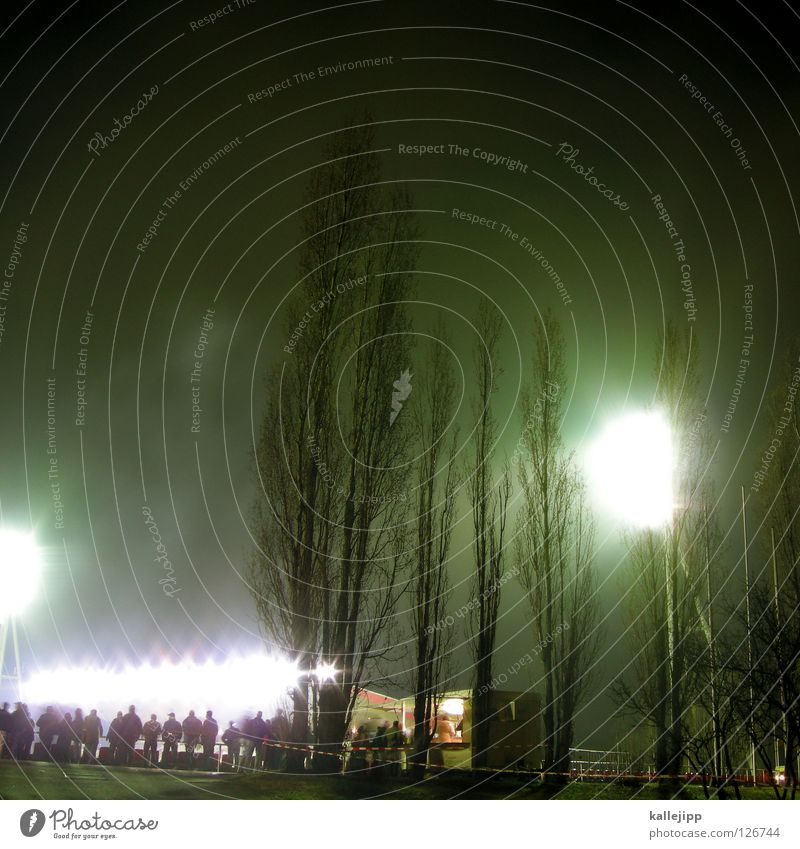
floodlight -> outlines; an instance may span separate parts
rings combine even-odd
[[[33,599],[37,591],[41,572],[41,553],[32,535],[6,529],[0,529],[0,581],[4,589],[0,596],[0,623],[20,614]]]
[[[337,671],[334,665],[329,663],[320,663],[314,671],[314,676],[321,682],[328,681],[326,680],[335,681]]]
[[[611,512],[624,522],[638,527],[660,527],[670,522],[673,514],[673,454],[671,430],[664,416],[656,411],[641,411],[627,414],[610,422],[592,447],[589,457],[589,472],[595,488]]]

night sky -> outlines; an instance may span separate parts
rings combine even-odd
[[[521,431],[519,404],[541,315],[551,309],[567,334],[569,385],[564,440],[580,457],[609,415],[648,405],[656,392],[653,365],[657,335],[668,319],[691,328],[700,345],[711,432],[719,442],[716,474],[722,529],[728,535],[726,591],[735,597],[740,580],[739,486],[751,487],[767,435],[764,405],[789,340],[797,333],[799,220],[797,13],[786,3],[690,3],[358,2],[334,5],[239,0],[221,8],[204,2],[36,3],[4,10],[0,190],[0,368],[3,384],[0,430],[0,522],[33,531],[47,554],[42,592],[18,622],[25,675],[64,666],[115,666],[258,651],[263,641],[245,577],[256,483],[252,446],[264,411],[265,374],[288,357],[286,297],[298,281],[300,216],[310,172],[323,164],[327,142],[350,125],[372,121],[384,180],[409,189],[420,233],[413,326],[422,333],[444,316],[460,366],[461,424],[469,423],[474,325],[482,292],[504,315],[495,463],[512,452]],[[598,556],[605,636],[590,698],[579,717],[578,741],[598,748],[614,742],[608,686],[626,658],[623,553],[619,529],[598,507]],[[514,580],[504,587],[495,669],[510,666],[534,642],[522,590]],[[451,568],[453,610],[467,600],[472,560],[468,503],[461,497]],[[748,303],[753,307],[750,359],[730,423],[723,419],[737,384]],[[453,686],[470,686],[470,655],[465,644],[455,650]],[[175,576],[169,585],[150,531],[156,525]],[[519,689],[534,684],[537,670],[522,670]]]

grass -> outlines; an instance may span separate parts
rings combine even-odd
[[[124,767],[69,765],[60,766],[41,762],[26,762],[20,765],[5,761],[0,763],[0,798],[8,800],[36,799],[91,800],[122,799],[349,799],[385,798],[410,799],[525,799],[529,800],[562,799],[640,799],[651,800],[661,798],[656,784],[634,787],[611,784],[573,782],[560,789],[508,775],[494,775],[484,780],[464,774],[445,774],[416,782],[406,779],[377,780],[373,777],[330,775],[287,775],[282,773],[244,774],[219,774]],[[744,788],[744,798],[770,799],[775,797],[769,788]],[[682,789],[681,799],[702,799],[702,788],[691,786]]]

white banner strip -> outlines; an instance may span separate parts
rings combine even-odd
[[[355,846],[417,843],[424,847],[491,847],[507,841],[512,845],[636,848],[647,846],[783,847],[799,845],[798,819],[800,808],[792,802],[758,801],[729,802],[569,801],[469,801],[469,805],[408,801],[81,801],[47,802],[4,801],[0,808],[0,838],[3,846],[35,846],[37,841],[100,842],[115,845],[195,846],[199,847],[234,846],[238,849],[275,845],[280,840],[322,845],[328,849],[351,849]]]

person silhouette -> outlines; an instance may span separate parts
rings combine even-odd
[[[204,765],[206,769],[210,769],[217,737],[218,733],[218,723],[214,718],[211,710],[207,710],[202,726],[201,740],[203,748],[203,753]]]
[[[195,716],[194,710],[190,710],[182,725],[185,750],[187,754],[187,768],[192,769],[194,766],[194,753],[203,731],[203,724],[201,720]]]
[[[156,766],[158,762],[158,738],[162,731],[161,723],[157,721],[157,716],[154,712],[143,726],[142,732],[144,740],[144,745],[143,756],[147,766]]]
[[[83,743],[84,747],[84,761],[88,763],[96,762],[97,750],[100,738],[103,732],[103,726],[96,709],[92,709],[84,721]]]

